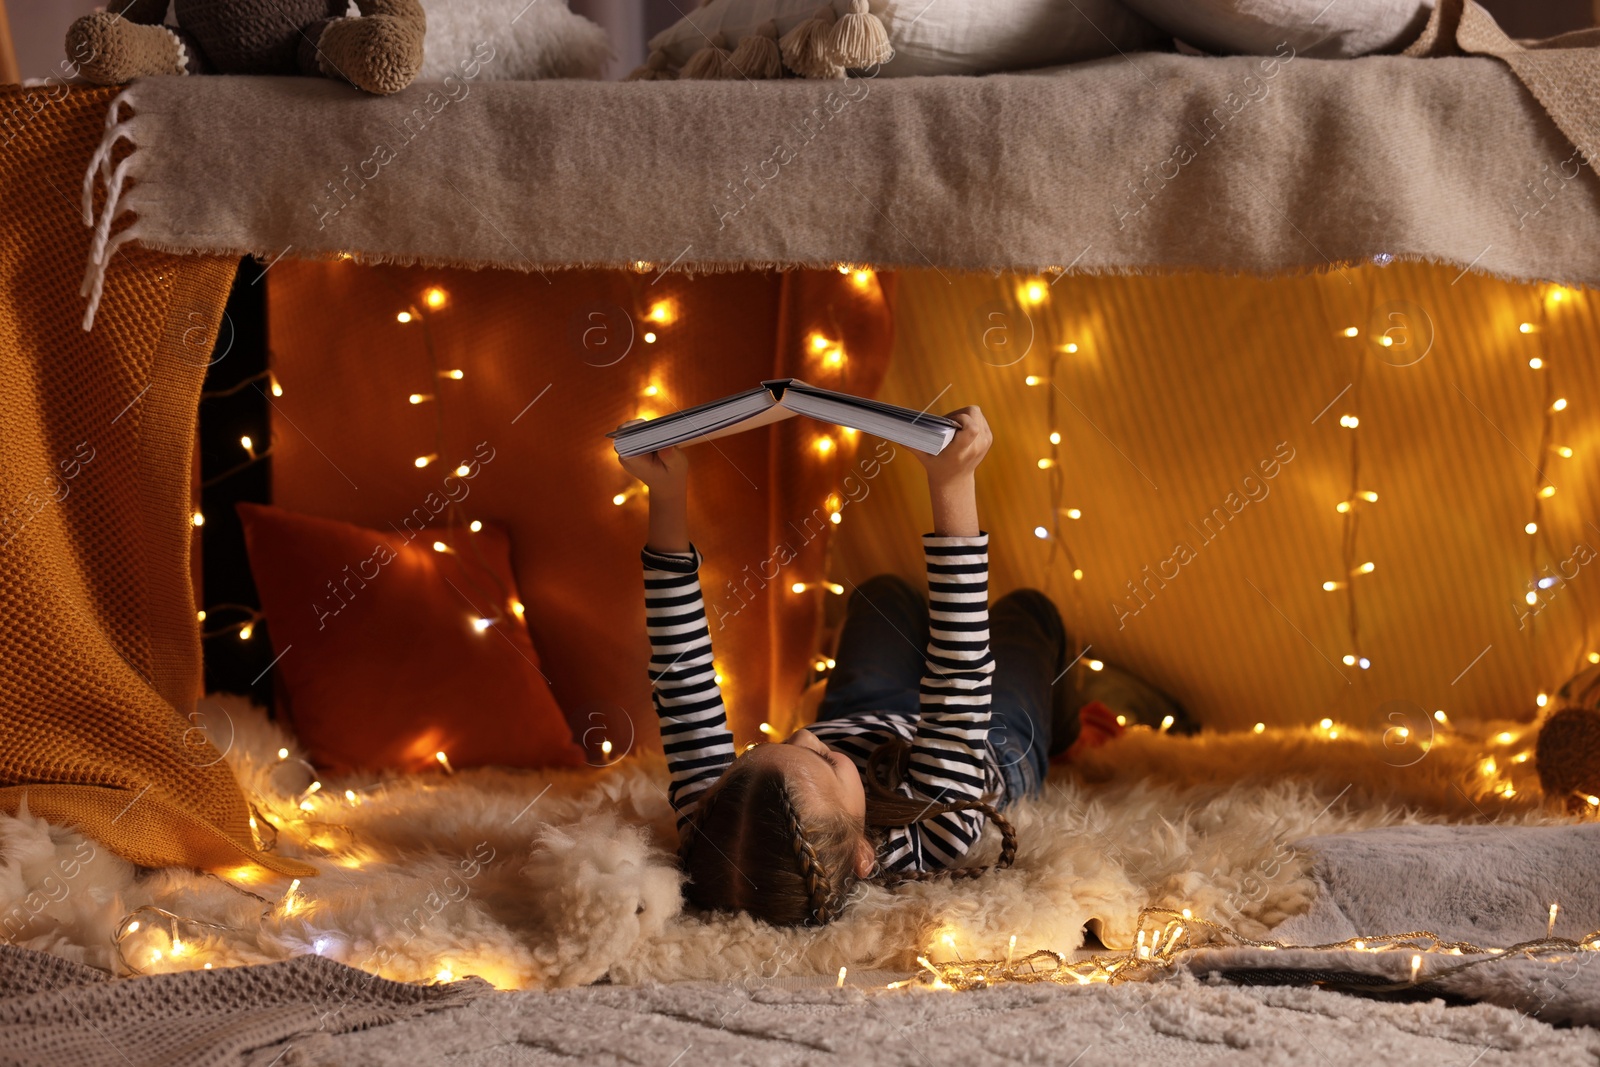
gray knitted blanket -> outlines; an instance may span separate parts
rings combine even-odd
[[[387,981],[314,955],[269,965],[174,973],[112,981],[103,971],[44,954],[0,944],[0,1063],[31,1067],[199,1067],[273,1061],[296,1041],[382,1026],[469,1001],[492,988],[480,978],[427,987]],[[270,1054],[258,1062],[251,1054],[264,1050]]]

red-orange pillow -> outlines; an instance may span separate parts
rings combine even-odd
[[[423,530],[411,538],[260,505],[239,504],[250,563],[272,639],[281,693],[287,693],[288,719],[314,765],[334,770],[393,768],[413,771],[438,767],[434,753],[442,750],[456,768],[490,764],[519,767],[572,766],[584,761],[543,674],[521,615],[507,534],[495,527]],[[449,547],[436,552],[435,540]]]

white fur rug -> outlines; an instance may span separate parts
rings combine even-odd
[[[1541,808],[1531,761],[1515,762],[1534,740],[1527,725],[1496,724],[1478,736],[1440,732],[1427,756],[1402,767],[1376,737],[1321,729],[1176,738],[1140,730],[1098,751],[1077,771],[1053,775],[1046,797],[1014,809],[1021,845],[1015,868],[972,883],[913,885],[894,892],[867,886],[842,920],[822,930],[780,931],[743,918],[699,918],[682,912],[661,760],[635,757],[597,771],[548,774],[478,771],[395,780],[328,779],[301,804],[312,777],[289,738],[239,698],[204,701],[207,728],[263,814],[281,826],[277,847],[322,869],[291,894],[282,882],[235,882],[183,871],[140,871],[77,834],[25,815],[0,819],[0,921],[12,942],[125,974],[112,939],[130,912],[148,904],[213,926],[171,921],[146,910],[121,947],[130,965],[147,972],[270,961],[313,952],[400,980],[435,981],[477,973],[502,989],[572,987],[607,978],[615,983],[837,974],[838,968],[914,970],[917,953],[1000,956],[1014,934],[1019,948],[1077,949],[1085,922],[1096,919],[1107,945],[1126,945],[1142,905],[1173,905],[1257,935],[1309,907],[1317,888],[1306,858],[1288,846],[1301,838],[1377,826],[1438,822],[1562,823],[1570,820]]]

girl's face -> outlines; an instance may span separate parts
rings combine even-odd
[[[796,799],[808,818],[842,814],[864,824],[866,809],[865,787],[855,764],[846,756],[830,748],[808,730],[801,729],[782,744],[759,744],[742,757],[778,768],[790,784]],[[869,841],[863,836],[855,863],[859,877],[867,877],[875,863],[875,853]]]

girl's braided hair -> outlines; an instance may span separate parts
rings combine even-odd
[[[690,879],[686,892],[692,904],[711,910],[741,910],[777,925],[823,925],[839,917],[856,882],[855,857],[863,837],[876,845],[884,828],[910,825],[944,813],[971,810],[981,812],[998,827],[1003,841],[995,864],[930,871],[879,872],[867,880],[888,886],[940,878],[974,878],[990,870],[1010,867],[1016,855],[1017,839],[1013,825],[986,801],[969,801],[941,804],[905,796],[894,788],[904,777],[910,746],[899,739],[880,745],[869,758],[865,825],[843,814],[807,822],[801,814],[782,772],[737,761],[702,799],[687,828],[679,857]]]

